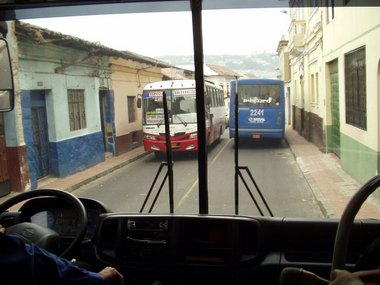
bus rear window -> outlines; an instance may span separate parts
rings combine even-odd
[[[270,85],[259,84],[255,85],[238,85],[238,96],[239,106],[242,107],[246,106],[247,107],[257,106],[260,107],[275,107],[280,105],[280,85]]]

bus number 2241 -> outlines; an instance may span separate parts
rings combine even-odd
[[[250,111],[250,115],[251,117],[264,116],[264,110],[262,109],[251,109]]]

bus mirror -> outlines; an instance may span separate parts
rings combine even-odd
[[[11,111],[14,106],[14,88],[12,71],[9,50],[6,40],[0,37],[0,112],[4,112]]]

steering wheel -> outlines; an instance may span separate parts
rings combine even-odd
[[[55,197],[73,205],[78,214],[78,223],[79,225],[77,233],[75,237],[69,245],[58,255],[65,256],[75,247],[80,244],[86,232],[87,224],[87,214],[83,205],[79,199],[70,193],[61,190],[47,189],[42,189],[40,190],[34,190],[22,193],[7,200],[0,205],[0,213],[4,212],[16,204],[32,198],[43,197]],[[12,226],[6,229],[6,233],[16,234],[46,249],[46,246],[52,243],[51,240],[58,239],[58,235],[55,231],[27,222],[25,223],[20,223]]]
[[[337,269],[345,269],[347,251],[349,238],[351,229],[356,215],[367,198],[371,194],[380,186],[380,175],[376,175],[365,183],[352,197],[346,206],[341,217],[336,234],[335,239],[333,254],[332,266],[332,270]]]
[[[367,198],[371,194],[380,186],[380,175],[376,175],[365,183],[352,197],[346,206],[344,210],[338,225],[333,251],[332,270],[337,269],[345,269],[348,244],[351,229],[356,215]],[[281,271],[280,280],[280,284],[307,284],[300,281],[300,280],[317,283],[315,279],[322,280],[311,272],[304,273],[303,268],[287,267]],[[326,279],[325,282],[329,282]]]

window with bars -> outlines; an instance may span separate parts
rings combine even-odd
[[[365,47],[361,47],[345,55],[345,88],[346,110],[346,123],[357,127],[366,131],[367,127],[366,92],[366,74]]]
[[[349,4],[351,0],[344,0],[343,2],[344,6],[348,5]]]
[[[135,96],[129,96],[127,97],[128,109],[128,117],[129,123],[137,121],[136,120],[136,112],[135,108],[136,104],[135,101],[136,100]]]
[[[69,113],[70,131],[73,131],[86,128],[86,116],[85,107],[84,90],[69,89],[68,92],[68,105]]]

